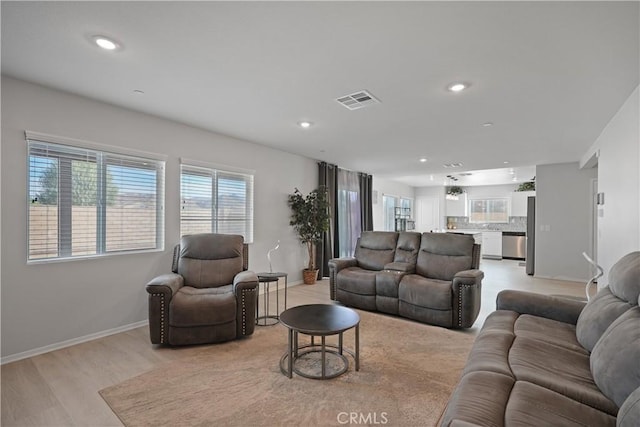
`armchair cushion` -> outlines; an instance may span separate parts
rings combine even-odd
[[[185,285],[197,288],[206,288],[216,286],[227,285],[233,283],[235,275],[243,270],[243,236],[235,235],[209,234],[184,235],[180,244],[180,254],[178,262],[178,273],[184,277]]]
[[[177,327],[195,327],[205,325],[219,325],[235,321],[236,313],[236,296],[231,292],[232,285],[210,288],[195,288],[188,286],[181,288],[175,295],[170,304],[170,308],[169,325]]]

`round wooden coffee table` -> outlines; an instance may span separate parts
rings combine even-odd
[[[359,371],[359,316],[354,310],[341,306],[325,304],[313,304],[294,307],[286,310],[280,314],[280,322],[288,328],[288,350],[282,357],[280,361],[281,372],[291,378],[294,372],[303,377],[315,379],[328,379],[337,377],[348,370],[349,363],[343,353],[348,353],[354,358],[356,371]],[[295,364],[304,358],[320,353],[320,373],[305,372]],[[343,348],[343,332],[355,327],[355,350],[351,351]],[[311,343],[300,346],[298,340],[298,333],[311,336]],[[338,335],[338,346],[326,344],[326,336]],[[332,357],[339,366],[331,370],[327,365],[327,357]],[[321,344],[315,344],[314,337],[321,337]]]

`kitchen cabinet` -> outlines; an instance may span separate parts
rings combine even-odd
[[[482,258],[498,259],[502,259],[502,231],[482,231]]]
[[[445,208],[446,212],[446,216],[464,217],[467,216],[467,194],[463,193],[458,196],[458,200],[452,200],[446,199]]]
[[[523,191],[519,192],[513,192],[511,199],[511,212],[510,216],[516,216],[523,217],[527,216],[527,201],[528,197],[537,195],[535,191]]]

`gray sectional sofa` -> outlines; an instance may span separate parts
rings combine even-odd
[[[608,286],[602,289],[588,303],[562,298],[515,291],[503,291],[497,297],[497,310],[488,317],[477,337],[460,380],[440,421],[440,426],[600,426],[639,427],[640,421],[640,252],[633,252],[620,259],[610,271]]]
[[[480,246],[475,244],[472,236],[441,233],[429,233],[364,231],[357,243],[354,257],[329,260],[330,278],[330,298],[352,307],[398,315],[425,323],[452,328],[470,328],[478,316],[481,300],[481,285],[484,274],[479,270]]]

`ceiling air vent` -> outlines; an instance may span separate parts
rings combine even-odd
[[[366,107],[371,105],[380,103],[381,102],[368,92],[364,90],[358,92],[337,98],[336,101],[343,105],[345,107],[350,110],[354,110]]]

